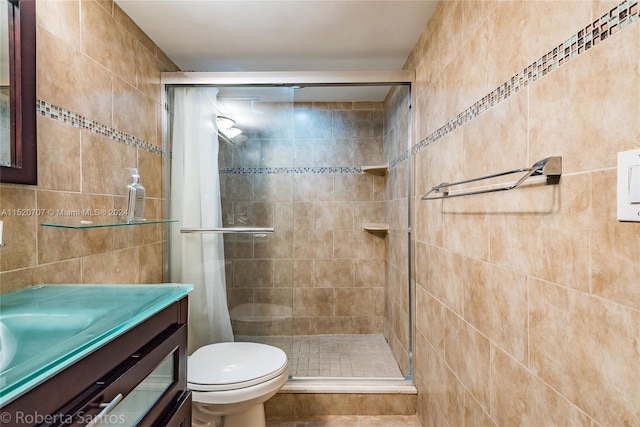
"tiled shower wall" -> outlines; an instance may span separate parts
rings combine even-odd
[[[383,160],[383,103],[344,102],[340,103],[298,103],[287,105],[258,104],[257,108],[275,115],[270,127],[249,134],[250,140],[234,145],[221,143],[220,165],[224,226],[275,226],[276,233],[262,237],[225,235],[227,294],[235,333],[241,335],[282,335],[382,333],[385,310],[385,237],[363,232],[362,222],[385,222],[385,177],[360,173],[360,166],[380,164]]]
[[[406,65],[417,72],[415,173],[414,224],[416,243],[416,382],[419,392],[418,414],[424,426],[527,425],[599,426],[640,424],[640,361],[638,343],[640,316],[638,245],[640,238],[640,224],[616,221],[616,152],[640,147],[640,25],[637,21],[638,4],[635,0],[621,3],[608,1],[441,1]],[[530,186],[512,191],[439,201],[421,201],[419,197],[434,185],[532,165],[536,161],[555,154],[563,157],[563,175],[558,186]]]
[[[150,283],[163,281],[163,226],[152,225],[84,230],[41,228],[41,222],[83,218],[82,210],[91,210],[98,215],[86,219],[105,220],[112,216],[114,209],[126,207],[127,167],[138,167],[147,191],[145,217],[163,217],[163,158],[161,124],[160,72],[177,71],[176,67],[132,21],[111,1],[53,1],[37,0],[37,61],[38,133],[38,186],[0,184],[0,208],[3,212],[5,247],[0,250],[0,291],[5,292],[37,283]]]

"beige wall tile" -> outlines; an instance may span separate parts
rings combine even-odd
[[[309,232],[301,231],[294,231],[294,258],[329,258],[333,256],[333,242],[334,239],[332,231],[313,231]]]
[[[82,141],[82,186],[83,192],[124,196],[128,196],[127,186],[131,181],[131,172],[126,169],[137,167],[136,151],[134,147],[123,144],[116,144],[107,137],[83,131],[81,135]],[[144,187],[144,176],[141,175],[141,183]]]
[[[429,359],[428,388],[427,392],[434,401],[446,422],[450,425],[458,426],[463,425],[464,419],[464,387],[455,376],[455,374],[439,356],[434,354]]]
[[[640,137],[640,129],[637,125],[640,115],[640,104],[635,97],[629,96],[640,84],[640,50],[638,46],[640,31],[639,26],[632,26],[616,35],[607,44],[599,44],[574,60],[533,84],[530,89],[531,156],[543,158],[549,155],[563,155],[563,172],[574,172],[616,166],[616,152],[635,148]]]
[[[73,284],[82,283],[81,276],[81,259],[74,259],[72,260],[41,265],[33,268],[33,281],[38,284],[45,283]]]
[[[464,318],[480,332],[499,345],[520,361],[526,363],[528,356],[528,338],[527,307],[528,301],[526,276],[480,261],[466,259],[464,263]]]
[[[479,403],[470,393],[465,393],[465,427],[495,427],[496,425],[488,414]]]
[[[463,148],[464,152],[463,163],[465,178],[468,179],[510,170],[520,167],[526,167],[536,161],[555,154],[550,153],[540,158],[528,159],[528,91],[523,90],[479,116],[464,127],[463,138]],[[471,184],[472,188],[487,185],[487,181]],[[510,178],[500,178],[499,182],[509,182]],[[496,144],[496,140],[501,142]]]
[[[334,301],[333,290],[328,288],[324,289],[306,288],[293,288],[293,314],[296,316],[330,316],[334,314]]]
[[[164,192],[163,171],[164,164],[162,157],[154,153],[139,149],[137,149],[137,167],[141,176],[140,183],[145,187],[146,193],[146,198],[161,198]]]
[[[155,243],[153,244],[144,245],[139,247],[139,259],[140,283],[162,283],[163,281],[164,270],[163,255],[164,255],[162,243]]]
[[[461,318],[449,310],[445,310],[445,360],[467,389],[487,412],[490,407],[489,393],[490,389],[490,363],[491,357],[489,340]]]
[[[323,231],[332,230],[352,230],[354,226],[354,207],[353,202],[323,202],[321,203],[314,203],[313,211],[314,221],[314,229]]]
[[[427,282],[423,284],[423,287],[447,306],[451,310],[461,315],[464,313],[464,291],[465,287],[464,266],[465,263],[463,257],[454,253],[445,251],[439,248],[429,246],[427,255],[429,263],[421,267],[427,270]]]
[[[385,283],[385,266],[381,259],[363,259],[361,260],[354,260],[354,266],[355,286],[368,287],[384,287]]]
[[[0,271],[6,271],[33,266],[37,264],[36,235],[42,216],[42,211],[37,210],[36,193],[33,188],[7,185],[0,185],[1,219],[3,224],[2,242],[6,245],[0,251]]]
[[[278,393],[266,402],[265,403],[265,416],[267,420],[276,420],[283,421],[295,419],[295,407],[296,395],[289,393]]]
[[[373,176],[365,174],[360,175],[352,174],[345,174],[341,175],[336,175],[334,179],[335,193],[335,200],[344,201],[368,201],[373,200]]]
[[[591,201],[590,196],[590,178],[588,174],[562,176],[561,182],[557,188],[544,188],[539,190],[546,192],[553,190],[557,201],[552,210],[547,211],[547,203],[541,197],[536,197],[537,191],[532,191],[529,206],[533,206],[539,200],[543,200],[542,211],[538,214],[494,216],[491,221],[491,262],[531,275],[584,290],[588,289],[589,272],[589,234]]]
[[[113,78],[113,101],[114,105],[113,116],[113,124],[116,129],[146,141],[156,141],[157,137],[156,133],[157,129],[156,121],[158,116],[156,110],[160,109],[160,105],[153,100],[147,97],[130,84],[118,78]]]
[[[233,287],[269,287],[273,286],[273,260],[237,260],[233,262]]]
[[[144,242],[144,231],[143,226],[129,226],[125,227],[115,227],[113,230],[113,249],[121,249],[129,247],[142,245]],[[147,226],[144,226],[145,229]]]
[[[354,270],[352,260],[348,259],[314,259],[313,275],[314,285],[316,287],[352,287],[354,284]]]
[[[112,124],[112,76],[108,71],[47,31],[39,27],[37,33],[37,97],[55,105],[63,107],[105,124]]]
[[[254,200],[264,202],[288,202],[293,200],[293,184],[294,180],[292,175],[286,174],[258,174],[254,176],[255,190]]]
[[[80,2],[76,0],[59,1],[55,0],[40,0],[37,5],[37,24],[43,26],[48,31],[66,42],[75,48],[80,48]]]
[[[590,426],[590,420],[580,409],[572,404],[519,363],[511,358],[497,347],[492,346],[491,357],[491,415],[498,425],[547,425],[551,423],[555,425]]]
[[[294,201],[328,201],[333,200],[334,194],[334,181],[332,175],[300,174],[294,175]]]
[[[279,287],[292,288],[294,285],[294,262],[291,258],[286,260],[274,260],[274,286]]]
[[[374,307],[375,297],[373,289],[365,288],[339,288],[334,290],[335,306],[335,314],[338,316],[366,316],[372,314],[370,310]]]
[[[221,197],[224,205],[225,200],[229,200],[235,202],[250,202],[254,200],[254,177],[248,174],[220,174],[220,185]]]
[[[148,97],[159,103],[161,102],[161,92],[160,83],[161,73],[165,68],[155,55],[155,46],[147,46],[143,43],[138,41],[134,43],[135,52],[136,78],[135,85],[139,89]],[[149,47],[153,47],[153,51],[149,51]]]
[[[38,176],[39,188],[44,189],[71,191],[81,191],[81,179],[80,130],[60,123],[56,121],[39,116],[37,120],[38,131]]]
[[[498,2],[491,16],[491,87],[497,87],[519,71],[559,45],[591,21],[591,2],[572,0],[559,2],[520,2],[516,1],[506,2]]]
[[[356,139],[354,142],[354,166],[363,165],[379,165],[384,163],[383,156],[383,140],[379,139]]]
[[[266,237],[256,237],[254,241],[254,254],[256,258],[268,258],[272,259],[293,258],[293,231],[280,230],[272,234],[267,234]]]
[[[296,404],[295,411],[296,417],[305,417],[317,415],[344,415],[357,414],[357,395],[353,394],[298,394],[296,397]]]
[[[138,248],[131,248],[118,251],[113,251],[87,256],[82,259],[82,275],[83,283],[114,283],[119,284],[136,283],[140,283],[139,258],[139,252]]]
[[[24,268],[0,273],[0,293],[5,293],[15,291],[32,285],[37,284],[33,276],[33,268]]]
[[[616,172],[611,170],[592,173],[592,196],[593,200],[591,248],[592,292],[603,297],[640,310],[640,293],[638,289],[638,278],[640,274],[640,267],[637,262],[636,243],[640,234],[640,228],[637,223],[618,222],[616,218]]]
[[[423,335],[430,345],[442,354],[444,354],[445,336],[445,314],[446,310],[442,304],[434,298],[421,286],[416,286],[416,306],[419,307],[416,313],[415,327],[418,332]]]
[[[390,394],[359,394],[357,397],[357,410],[359,415],[413,415],[416,411],[416,395]]]
[[[101,5],[94,1],[82,0],[81,5],[81,27],[82,35],[81,40],[82,52],[103,66],[115,75],[131,84],[135,84],[136,74],[136,55],[131,55],[135,51],[136,39],[121,26]]]
[[[584,410],[597,421],[605,425],[631,425],[639,422],[640,389],[636,386],[640,381],[640,360],[638,356],[637,336],[640,332],[640,316],[638,312],[586,294],[546,282],[532,280],[530,284],[530,349],[531,367],[542,379]]]

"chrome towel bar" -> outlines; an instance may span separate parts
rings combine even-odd
[[[275,229],[272,227],[258,228],[260,227],[234,227],[230,228],[184,228],[180,229],[180,233],[203,234],[229,234],[252,233],[274,233]]]
[[[558,184],[562,171],[562,156],[552,156],[536,162],[531,168],[521,168],[508,171],[452,183],[445,182],[431,188],[432,189],[423,196],[421,200],[434,200],[472,195],[511,190],[516,188],[532,176],[546,176],[547,180],[547,184]],[[459,185],[488,179],[522,172],[526,172],[517,182],[498,187],[494,187],[479,189],[472,189],[457,193],[450,193],[450,187]],[[434,196],[428,196],[433,193],[439,193]]]

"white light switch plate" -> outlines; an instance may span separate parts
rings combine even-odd
[[[618,153],[617,178],[617,219],[620,221],[625,221],[640,222],[640,203],[637,202],[637,194],[640,189],[640,182],[635,181],[640,178],[638,171],[640,167],[640,148],[632,150]]]

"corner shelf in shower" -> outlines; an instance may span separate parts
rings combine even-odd
[[[389,230],[389,224],[385,223],[362,223],[362,226],[363,230],[371,233],[382,234],[387,234]]]
[[[102,228],[109,227],[130,226],[154,224],[163,224],[177,222],[179,220],[169,219],[147,219],[132,221],[121,220],[101,221],[97,221],[81,220],[75,217],[71,219],[60,220],[53,222],[48,222],[40,224],[41,226],[46,227],[76,229],[83,229]]]
[[[367,166],[363,166],[361,167],[362,173],[377,175],[383,176],[387,174],[389,168],[388,164],[384,164],[386,165]]]

